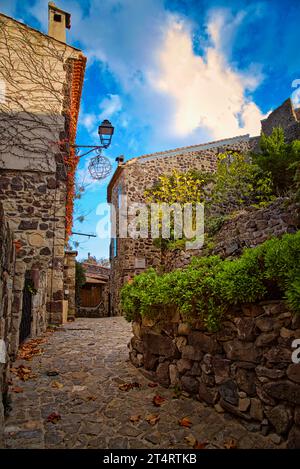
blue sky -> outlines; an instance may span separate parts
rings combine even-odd
[[[69,43],[82,49],[88,60],[83,92],[77,138],[77,144],[98,144],[97,127],[103,118],[109,118],[115,127],[112,145],[105,153],[113,162],[121,153],[126,159],[143,154],[248,133],[256,136],[259,132],[259,121],[290,95],[297,101],[297,89],[292,87],[292,81],[300,78],[299,30],[300,6],[299,0],[224,1],[206,0],[56,0],[57,6],[71,13],[71,29],[66,37]],[[95,233],[100,216],[96,214],[97,205],[106,199],[107,180],[101,183],[90,180],[87,170],[88,157],[81,160],[77,177],[87,185],[85,194],[76,209],[75,218],[86,214],[85,222],[75,221],[74,230],[87,233]],[[1,11],[47,33],[47,0],[0,0]],[[73,236],[72,241],[79,241],[79,258],[85,257],[88,252],[99,257],[107,257],[109,240],[89,239]]]

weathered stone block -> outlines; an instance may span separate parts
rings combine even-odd
[[[278,434],[284,434],[288,431],[291,426],[293,417],[292,413],[290,409],[284,405],[281,404],[268,410],[266,408],[265,413],[268,419],[275,429]]]
[[[255,342],[255,346],[258,347],[264,347],[271,344],[275,342],[278,336],[278,333],[274,332],[265,332],[258,336]]]
[[[250,405],[250,399],[248,398],[239,398],[238,407],[238,408],[241,412],[245,412],[249,409]]]
[[[294,425],[290,431],[288,436],[287,447],[289,449],[300,449],[300,427]]]
[[[145,369],[151,371],[155,369],[158,362],[158,357],[154,355],[150,352],[146,350],[145,349],[144,356],[144,365]]]
[[[253,318],[249,317],[244,317],[246,318],[235,318],[235,323],[237,330],[238,339],[244,341],[249,341],[253,339],[254,322]]]
[[[260,400],[256,398],[251,398],[250,412],[250,416],[255,420],[262,421],[264,417],[263,408],[262,404]]]
[[[238,389],[236,383],[232,380],[228,380],[220,385],[218,389],[221,396],[225,401],[235,406],[238,405],[239,398],[238,393]]]
[[[221,399],[219,403],[222,408],[228,412],[238,417],[248,421],[252,419],[251,418],[247,413],[242,412],[235,406],[226,401],[222,398]]]
[[[175,344],[177,347],[180,353],[181,351],[182,353],[183,348],[186,346],[187,342],[187,338],[182,336],[180,336],[175,338]]]
[[[225,343],[224,345],[224,349],[226,353],[227,358],[232,360],[236,360],[254,362],[258,362],[261,356],[261,352],[257,349],[253,343],[246,343],[238,340],[237,338],[233,340]]]
[[[184,374],[184,373],[192,368],[192,361],[187,359],[179,359],[177,362],[177,367],[178,371],[180,374]]]
[[[199,386],[199,393],[198,391],[199,398],[201,401],[205,401],[207,404],[212,405],[216,403],[218,399],[219,394],[217,390],[216,389],[208,388],[204,383],[200,383]]]
[[[26,220],[22,220],[19,225],[18,229],[21,230],[36,230],[38,226],[38,221]]]
[[[220,348],[215,338],[199,331],[192,331],[188,336],[188,344],[191,345],[205,353],[217,353]]]
[[[182,376],[181,380],[180,381],[182,389],[187,392],[191,394],[197,394],[199,389],[199,382],[194,378],[190,376]]]
[[[221,329],[216,333],[216,337],[217,341],[222,342],[231,340],[236,337],[237,331],[235,326],[232,322],[228,321],[224,321],[222,324]]]
[[[182,348],[182,358],[196,361],[199,360],[201,360],[203,356],[203,353],[198,349],[190,345],[187,345]]]
[[[154,333],[149,331],[150,332],[143,333],[143,338],[145,349],[146,350],[153,354],[163,356],[167,358],[175,358],[179,356],[179,352],[173,341],[169,337]]]
[[[269,332],[273,330],[274,322],[273,318],[269,317],[261,317],[256,319],[255,323],[258,329],[263,332]]]
[[[162,386],[167,387],[168,387],[170,383],[169,370],[169,366],[170,364],[167,360],[166,362],[160,363],[157,368],[156,372],[157,380]]]
[[[268,368],[260,365],[258,366],[257,366],[255,370],[258,377],[259,376],[266,377],[272,379],[279,379],[284,377],[285,375],[285,370],[283,370],[272,368]]]
[[[287,370],[287,375],[289,379],[295,382],[300,384],[300,363],[298,364],[290,364]]]
[[[254,371],[241,368],[238,368],[236,374],[236,381],[238,385],[239,389],[245,392],[250,396],[251,396],[255,395],[256,391],[255,378],[256,376]]]
[[[186,336],[191,332],[191,328],[189,324],[187,323],[180,323],[178,326],[178,335],[181,335]]]
[[[175,364],[170,364],[169,367],[169,372],[170,382],[171,386],[177,386],[179,383],[179,375],[177,367]]]
[[[262,306],[250,303],[251,304],[244,304],[241,306],[242,310],[244,316],[256,317],[261,315],[264,311],[262,307]]]
[[[213,362],[212,362],[215,379],[216,384],[220,384],[225,381],[229,380],[230,370],[230,360],[229,360],[215,356],[213,358]]]
[[[275,363],[279,365],[279,364],[283,364],[286,363],[290,364],[291,360],[291,351],[286,348],[278,346],[274,346],[270,348],[263,352],[263,356],[267,362],[271,364]]]
[[[201,377],[202,371],[201,367],[200,362],[195,361],[192,366],[191,370],[189,372],[188,370],[188,375]]]
[[[144,353],[144,346],[143,341],[140,340],[135,336],[131,338],[131,345],[133,349],[142,354]]]
[[[263,385],[263,389],[267,394],[276,399],[284,401],[285,400],[293,404],[300,405],[300,385],[287,380],[283,381],[270,382]]]

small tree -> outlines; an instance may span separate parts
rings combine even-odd
[[[282,195],[291,189],[294,184],[295,169],[295,165],[300,162],[300,140],[295,140],[291,143],[286,143],[283,129],[279,126],[278,128],[274,128],[272,134],[269,136],[262,134],[260,142],[261,153],[253,155],[253,161],[265,172],[271,174],[271,176],[275,191],[277,195]]]

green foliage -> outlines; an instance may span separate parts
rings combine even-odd
[[[261,206],[272,199],[273,190],[271,178],[271,174],[262,170],[259,166],[248,161],[245,155],[235,152],[226,152],[218,155],[217,171],[214,176],[214,184],[209,205],[220,207],[219,212],[227,213],[234,208],[236,209],[251,205],[256,205]]]
[[[253,160],[261,169],[266,174],[270,174],[276,194],[281,195],[285,193],[290,189],[294,182],[295,172],[295,163],[299,165],[300,161],[300,141],[296,140],[291,143],[286,143],[283,128],[279,127],[274,129],[271,135],[269,136],[262,134],[260,141],[261,153],[253,155]]]
[[[151,317],[162,316],[172,308],[178,309],[185,318],[200,318],[210,331],[216,331],[222,318],[230,306],[242,303],[254,302],[273,295],[275,290],[277,296],[287,299],[289,305],[295,313],[300,312],[300,231],[293,235],[291,234],[284,235],[281,239],[275,238],[267,241],[258,247],[245,250],[240,258],[233,260],[228,259],[222,260],[219,256],[195,257],[187,268],[160,275],[152,268],[134,278],[131,282],[124,286],[121,292],[121,305],[127,320],[131,321],[139,314]]]
[[[175,203],[182,203],[180,204],[203,202],[205,195],[204,186],[206,185],[211,177],[211,175],[205,173],[201,173],[194,170],[191,170],[187,172],[180,172],[174,169],[170,176],[166,175],[159,176],[159,180],[157,184],[149,190],[146,190],[144,194],[147,202],[174,204]]]
[[[296,312],[296,313],[300,314],[300,276],[293,281],[293,282],[289,284],[289,287],[286,292],[286,296],[287,302],[292,311]]]
[[[85,270],[82,265],[81,263],[76,261],[75,266],[75,293],[76,301],[77,305],[79,303],[80,295],[80,291],[81,287],[85,284],[86,281]]]

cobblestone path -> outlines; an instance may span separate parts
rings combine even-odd
[[[207,442],[206,448],[222,448],[236,442],[237,448],[269,448],[277,447],[270,436],[266,437],[257,432],[253,433],[228,415],[219,413],[197,401],[184,397],[174,398],[174,390],[148,386],[149,382],[128,360],[127,344],[131,335],[131,326],[122,318],[105,318],[101,319],[79,319],[62,327],[53,333],[46,333],[47,340],[42,346],[44,353],[33,357],[31,361],[17,360],[14,364],[15,369],[21,364],[30,369],[34,377],[24,382],[20,380],[13,374],[11,411],[5,423],[6,448],[190,448],[195,439],[200,443]],[[134,387],[128,391],[120,390],[119,385],[136,381],[141,384],[140,388]],[[167,399],[160,407],[155,407],[151,400],[156,393]],[[184,428],[177,422],[184,417],[189,417],[192,423],[191,428]],[[144,419],[150,415],[156,415],[160,417],[155,425],[150,424]],[[47,420],[52,413],[57,413],[62,418],[54,423]],[[130,421],[131,416],[141,416],[136,423]],[[58,373],[54,376],[47,375],[54,371]]]

